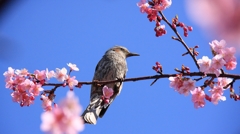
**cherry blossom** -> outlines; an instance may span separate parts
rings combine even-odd
[[[67,79],[67,81],[68,85],[71,90],[75,87],[74,86],[78,85],[78,82],[75,78],[75,76],[72,77]]]
[[[43,86],[39,84],[33,84],[29,90],[29,91],[32,95],[37,96],[39,95],[40,91],[41,91],[45,90],[41,87]]]
[[[2,75],[4,75],[6,79],[14,76],[14,69],[12,67],[8,67],[8,71],[4,72],[4,74]]]
[[[181,76],[176,76],[178,77],[169,77],[170,83],[170,87],[174,88],[176,91],[179,91],[183,84],[183,82]]]
[[[69,66],[71,70],[75,71],[79,71],[79,69],[76,64],[68,63],[67,65]]]
[[[214,66],[210,66],[210,68],[204,73],[213,73],[218,77],[220,74],[221,73],[219,69],[214,68]]]
[[[193,20],[197,24],[204,30],[205,35],[211,36],[212,37],[223,38],[228,42],[233,45],[239,50],[240,46],[240,37],[239,39],[240,33],[240,16],[239,11],[240,13],[240,7],[239,9],[240,4],[239,1],[235,0],[187,0],[186,4],[187,6],[187,10],[190,16]]]
[[[212,58],[212,62],[211,67],[215,69],[221,69],[224,65],[225,64],[226,64],[225,60],[223,59],[222,55],[218,55],[220,54],[217,55]]]
[[[223,78],[218,78],[218,84],[217,82],[218,85],[224,87],[228,85],[226,84],[228,84],[233,80],[229,78],[221,77]]]
[[[18,70],[20,69],[16,69],[15,72],[17,75],[23,76],[27,76],[29,74],[28,70],[24,68],[25,69]]]
[[[31,88],[35,85],[31,80],[27,79],[26,78],[23,82],[18,84],[19,85],[21,86],[21,90],[22,89],[25,91],[29,90]]]
[[[35,99],[35,97],[26,93],[27,92],[22,92],[17,90],[15,91],[11,94],[11,95],[14,102],[16,102],[20,103],[20,106],[28,106],[32,104],[33,104],[33,102]]]
[[[148,9],[149,5],[146,1],[147,0],[142,0],[136,4],[138,5],[136,6],[140,7],[140,11],[141,13],[145,13]]]
[[[219,85],[216,85],[218,86],[214,86],[211,90],[208,91],[211,93],[211,102],[215,103],[213,104],[218,104],[219,99],[220,100],[225,101],[226,99],[226,97],[221,95],[223,95],[223,87]]]
[[[181,94],[184,94],[186,97],[189,93],[189,92],[195,89],[195,81],[191,79],[187,79],[189,80],[183,80],[183,83],[179,90],[180,95]]]
[[[221,54],[222,53],[224,48],[225,48],[226,44],[226,41],[225,40],[221,40],[220,42],[216,40],[213,40],[212,43],[209,43],[213,51],[215,51],[217,53]]]
[[[63,133],[70,134],[76,134],[84,129],[84,123],[81,117],[79,116],[82,109],[81,108],[78,101],[78,98],[75,97],[73,92],[71,91],[70,90],[67,94],[67,97],[60,102],[60,104],[51,111],[44,112],[41,116],[42,122],[41,126],[40,126],[42,131],[55,134],[65,134]]]
[[[203,56],[202,59],[197,60],[197,64],[198,63],[200,67],[200,71],[204,72],[208,72],[209,69],[211,65],[211,58],[210,60],[207,56]]]
[[[227,63],[228,62],[231,61],[236,60],[236,59],[234,55],[235,55],[236,49],[233,47],[228,47],[230,48],[225,48],[223,51],[223,57]]]
[[[45,74],[46,72],[46,77],[48,80],[53,77],[55,77],[55,72],[53,70],[49,71],[48,72],[48,68],[46,68]]]
[[[114,92],[112,88],[109,88],[105,85],[102,90],[103,92],[104,97],[108,99],[112,96]]]
[[[56,72],[55,77],[56,77],[58,81],[62,82],[66,80],[67,78],[67,69],[65,68],[61,68],[63,69],[56,68]]]
[[[229,61],[231,62],[227,62],[225,65],[227,70],[232,70],[236,68],[237,62],[235,61]]]
[[[42,102],[42,106],[45,112],[46,111],[51,111],[52,109],[52,101],[44,94],[42,94],[41,97]]]
[[[158,2],[155,2],[154,8],[158,11],[161,11],[169,7],[172,3],[172,1],[170,0],[158,0]]]
[[[203,90],[202,91],[201,87],[198,87],[196,88],[192,91],[190,91],[192,95],[192,102],[194,103],[194,107],[196,108],[200,108],[204,107],[205,103],[204,97],[205,99],[205,94]]]
[[[46,71],[45,70],[39,71],[40,70],[35,70],[34,72],[36,79],[40,81],[45,80],[46,76]]]

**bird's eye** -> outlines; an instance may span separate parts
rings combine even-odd
[[[121,48],[122,51],[125,51],[123,50],[125,49]]]

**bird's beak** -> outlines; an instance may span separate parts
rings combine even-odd
[[[128,57],[135,56],[141,56],[139,54],[135,53],[130,53],[126,56]]]

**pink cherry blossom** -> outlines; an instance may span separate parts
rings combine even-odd
[[[29,94],[30,93],[35,96],[38,96],[40,92],[41,91],[45,90],[41,87],[43,86],[39,84],[34,84],[34,86],[33,84],[29,90]]]
[[[211,67],[217,69],[221,69],[224,65],[225,64],[226,64],[225,60],[223,59],[222,55],[216,54],[218,55],[216,55],[212,58]]]
[[[42,96],[41,94],[42,106],[45,112],[46,111],[51,111],[52,109],[52,102],[47,96],[43,94]]]
[[[236,60],[235,55],[234,57],[236,50],[234,47],[228,47],[230,48],[225,48],[223,52],[223,57],[227,63],[228,62],[231,61]]]
[[[75,76],[72,77],[67,79],[67,81],[68,85],[71,90],[75,87],[74,86],[78,85],[78,82],[75,78]]]
[[[22,103],[21,101],[20,106],[29,106],[34,103],[35,97],[31,95],[26,94],[22,94],[22,99],[23,97]]]
[[[181,94],[184,94],[186,97],[189,93],[189,92],[194,90],[195,88],[195,81],[191,79],[187,79],[189,80],[184,80],[182,85],[179,90],[180,95]]]
[[[150,10],[146,11],[148,15],[147,18],[148,18],[150,22],[155,21],[156,21],[157,17],[157,10],[155,10],[150,8],[148,9]]]
[[[9,78],[14,76],[14,69],[12,67],[8,67],[8,71],[5,71],[3,75],[6,77],[4,78]]]
[[[145,13],[148,9],[149,5],[146,1],[147,0],[142,0],[136,4],[138,5],[136,6],[140,7],[140,11],[141,13]]]
[[[14,85],[14,82],[12,78],[7,78],[9,79],[5,79],[6,85],[5,83],[5,88],[13,89]]]
[[[41,116],[42,122],[41,126],[41,130],[45,132],[57,134],[64,134],[62,133],[71,134],[76,134],[84,129],[84,123],[82,119],[79,115],[80,115],[81,109],[80,104],[79,106],[78,98],[75,97],[72,91],[69,91],[66,98],[59,103],[61,104],[57,107],[56,107],[51,111],[44,112]]]
[[[80,105],[79,104],[79,99],[75,96],[73,91],[68,91],[67,93],[67,97],[63,100],[61,100],[58,106],[59,107],[63,109],[66,114],[70,114],[79,115],[81,113],[82,109]]]
[[[162,0],[162,3],[161,4],[166,8],[170,7],[172,3],[172,0]]]
[[[216,105],[217,105],[220,100],[225,101],[226,99],[226,97],[219,94],[212,94],[211,97],[211,102]]]
[[[23,82],[24,82],[26,78],[22,76],[16,75],[14,80],[14,84],[19,85]]]
[[[55,77],[55,72],[53,70],[49,71],[47,67],[45,73],[46,73],[46,77],[49,81],[50,78]]]
[[[181,76],[177,77],[169,77],[170,83],[170,87],[175,89],[175,90],[179,92],[180,88],[182,87],[183,83]]]
[[[39,71],[40,70],[35,70],[34,72],[36,79],[40,81],[45,80],[46,76],[46,71],[45,70]]]
[[[240,13],[239,15],[240,10],[239,5],[240,7],[240,2],[237,0],[187,0],[187,2],[186,2],[189,15],[204,31],[205,35],[207,35],[213,37],[221,38],[225,39],[230,44],[236,45],[234,46],[240,48],[240,37],[239,39],[240,33]]]
[[[196,108],[200,108],[204,107],[205,103],[205,99],[204,101],[205,98],[205,94],[203,90],[200,88],[202,87],[198,87],[196,88],[192,91],[190,91],[192,95],[192,102],[194,103],[194,107]]]
[[[220,70],[215,68],[211,66],[208,70],[209,71],[204,72],[207,73],[213,73],[218,77],[220,74],[221,73]]]
[[[220,86],[224,87],[231,82],[232,82],[232,79],[224,77],[220,78],[222,77],[218,78],[218,83],[216,83]]]
[[[161,3],[158,3],[154,5],[154,7],[157,11],[161,11],[169,7],[172,3],[172,1],[170,0],[161,0]]]
[[[109,88],[105,85],[102,90],[103,92],[104,97],[108,99],[112,96],[114,92],[112,88]]]
[[[56,68],[56,72],[55,77],[56,77],[58,81],[62,82],[66,80],[68,76],[67,75],[67,69],[65,68],[61,68],[63,69]]]
[[[71,70],[75,71],[79,71],[79,68],[75,65],[77,64],[68,63],[67,65],[69,66]]]
[[[20,103],[22,100],[22,93],[21,93],[17,90],[15,91],[12,93],[11,92],[12,99],[15,103],[16,102]]]
[[[213,50],[214,51],[219,54],[222,54],[223,53],[223,49],[224,49],[226,45],[226,41],[225,40],[221,40],[220,42],[216,40],[213,40],[212,43],[209,43],[211,47]]]
[[[220,100],[225,101],[226,99],[226,97],[221,95],[223,95],[223,89],[224,91],[223,86],[217,85],[218,86],[214,86],[211,90],[208,91],[211,93],[211,102],[215,103],[213,104],[218,104],[219,99]]]
[[[235,61],[229,61],[231,62],[227,62],[225,65],[226,69],[228,70],[232,70],[236,68],[237,62]]]
[[[23,91],[29,90],[31,87],[35,85],[31,80],[27,79],[25,79],[22,83],[18,84],[22,87],[20,88],[24,90]]]
[[[11,94],[11,95],[14,102],[16,102],[20,103],[20,106],[28,106],[32,104],[33,104],[34,99],[35,100],[34,96],[29,95],[25,92],[20,92],[17,90],[15,91]]]
[[[198,63],[200,67],[200,71],[203,72],[207,72],[209,69],[211,65],[211,58],[210,60],[207,56],[203,56],[202,59],[198,59],[197,62]]]
[[[23,76],[27,76],[29,74],[28,70],[24,68],[25,69],[18,70],[20,69],[16,69],[15,72],[17,75]]]

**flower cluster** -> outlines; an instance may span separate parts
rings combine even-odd
[[[154,0],[147,2],[145,1],[147,0],[142,0],[136,4],[140,8],[140,12],[143,13],[147,13],[147,18],[148,18],[150,22],[155,21],[156,23],[156,27],[154,29],[155,33],[156,31],[156,36],[158,37],[163,35],[166,34],[165,25],[162,25],[160,24],[161,18],[158,14],[159,11],[163,11],[164,10],[172,4],[172,1],[170,0]]]
[[[175,77],[169,77],[170,83],[170,87],[174,88],[175,90],[176,91],[180,93],[180,94],[184,94],[186,97],[189,93],[189,92],[194,90],[195,88],[195,81],[191,79],[183,77],[182,76],[180,73],[179,75],[178,75]]]
[[[227,97],[223,96],[223,91],[227,89],[223,89],[228,87],[224,87],[228,85],[226,84],[229,84],[232,80],[228,78],[218,78],[218,82],[214,85],[210,87],[212,88],[208,91],[211,93],[211,102],[214,104],[218,104],[218,101],[222,100],[223,102],[224,100],[225,102],[226,98]]]
[[[181,27],[182,28],[184,32],[184,36],[187,37],[188,35],[188,31],[192,31],[193,29],[193,27],[189,26],[187,26],[183,23],[178,21],[178,17],[176,16],[172,21],[172,28],[176,29],[176,27]]]
[[[218,76],[220,75],[220,69],[224,66],[225,66],[227,70],[231,70],[235,69],[237,64],[236,59],[235,55],[234,57],[235,52],[235,48],[232,47],[228,48],[224,47],[226,46],[226,42],[223,40],[220,41],[214,40],[210,45],[212,49],[214,56],[212,59],[210,59],[206,56],[203,56],[202,59],[200,59],[197,61],[200,66],[200,71],[206,73],[215,73],[217,77]]]
[[[228,78],[218,78],[218,81],[209,83],[208,85],[211,89],[209,91],[211,95],[209,97],[204,91],[204,87],[195,87],[195,81],[189,78],[186,78],[181,75],[183,74],[179,74],[175,77],[169,77],[170,83],[170,87],[174,88],[175,90],[181,94],[184,94],[185,96],[189,94],[189,91],[192,95],[192,102],[194,103],[194,107],[197,108],[199,108],[204,107],[205,103],[205,99],[212,102],[214,104],[218,104],[219,101],[225,101],[226,99],[225,95],[224,97],[223,95],[223,91],[230,87],[227,85],[232,82],[232,80]]]
[[[52,111],[49,111],[42,113],[41,120],[42,118],[41,130],[45,132],[56,134],[61,134],[65,133],[70,134],[76,134],[84,129],[84,123],[81,117],[79,116],[82,110],[82,109],[79,104],[78,98],[74,96],[74,92],[70,91],[68,91],[67,96],[65,99],[60,102],[58,106],[53,109]]]
[[[52,71],[47,70],[49,69],[43,70],[35,70],[33,74],[29,73],[27,69],[20,69],[22,70],[16,69],[16,70],[9,66],[8,71],[4,72],[5,80],[6,84],[5,87],[11,89],[12,93],[11,94],[12,97],[14,102],[16,102],[20,104],[20,106],[27,106],[32,105],[34,101],[36,96],[40,95],[40,92],[44,90],[43,87],[46,83],[45,82],[51,78],[55,77],[58,81],[62,82],[66,85],[68,85],[71,90],[72,90],[74,86],[78,85],[78,81],[74,79],[76,78],[74,77],[70,77],[67,73],[67,69],[65,68],[60,69],[58,68],[57,67],[56,72]],[[50,108],[52,103],[50,99],[44,94],[42,94],[41,99],[43,102],[43,108],[47,111],[52,109]],[[75,66],[77,65],[69,63],[68,66],[69,66],[71,70],[76,70],[76,71],[80,70]]]

